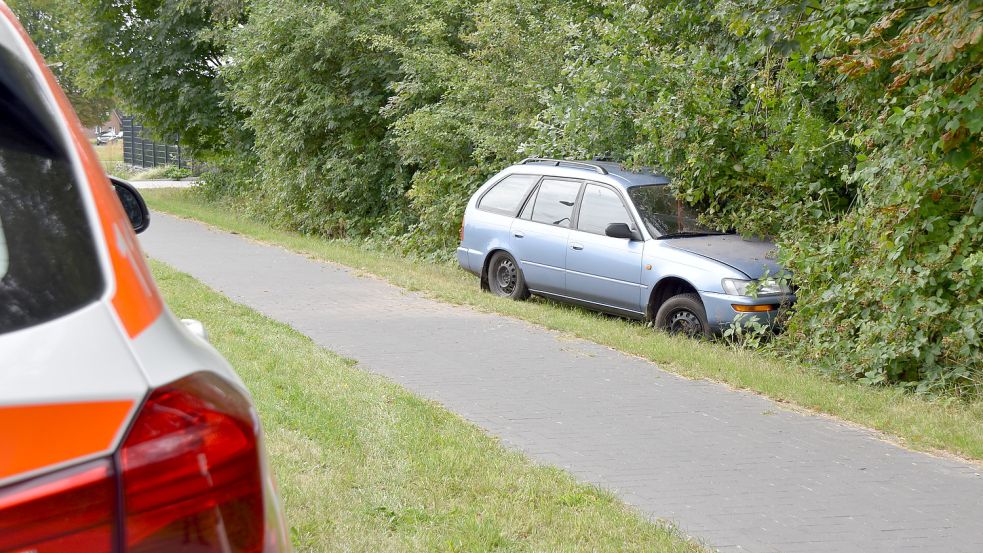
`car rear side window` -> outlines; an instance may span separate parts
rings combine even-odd
[[[511,175],[500,181],[491,188],[480,199],[476,207],[482,210],[509,216],[514,216],[533,185],[539,178],[538,176],[526,175]]]
[[[578,220],[578,230],[586,232],[604,235],[609,224],[616,223],[624,223],[634,229],[635,225],[630,217],[617,193],[609,188],[588,183],[582,199]]]
[[[0,334],[42,323],[73,311],[98,299],[104,287],[96,249],[72,166],[57,139],[56,127],[42,100],[39,86],[25,67],[4,49],[0,47]]]
[[[569,227],[574,206],[582,183],[575,181],[548,179],[544,179],[539,188],[531,218],[534,221],[559,226]]]

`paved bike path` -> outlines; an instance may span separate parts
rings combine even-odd
[[[386,376],[418,394],[437,401],[540,462],[562,466],[582,480],[607,488],[647,514],[678,524],[683,531],[724,552],[983,552],[983,477],[978,466],[906,450],[878,439],[874,433],[826,418],[797,413],[767,399],[710,382],[688,380],[659,369],[656,365],[579,339],[573,339],[518,320],[433,301],[372,278],[359,277],[347,269],[156,212],[150,229],[140,237],[146,252],[240,302],[292,326],[326,348],[357,360],[364,369]]]

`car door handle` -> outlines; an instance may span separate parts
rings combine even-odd
[[[583,250],[584,246],[581,244],[577,243],[574,243],[570,245],[573,250]]]
[[[514,237],[518,238],[522,238],[524,237],[524,233],[520,232],[514,232]]]

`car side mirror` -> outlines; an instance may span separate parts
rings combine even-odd
[[[619,238],[633,240],[638,240],[639,238],[637,234],[631,230],[629,226],[625,223],[610,223],[605,230],[605,235],[609,237]]]
[[[149,227],[150,221],[150,214],[144,199],[133,185],[121,179],[114,177],[109,178],[123,207],[125,212],[131,223],[133,230],[137,233],[141,233]]]

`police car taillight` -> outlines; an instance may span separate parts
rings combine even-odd
[[[125,550],[131,552],[177,552],[184,551],[261,552],[264,548],[263,478],[260,462],[258,422],[247,398],[229,383],[209,373],[197,373],[154,391],[143,405],[118,455],[121,486],[121,507]]]
[[[4,488],[0,492],[0,552],[34,552],[39,553],[81,551],[98,553],[112,551],[116,542],[117,504],[116,484],[112,461],[104,459],[63,470]]]
[[[197,373],[156,389],[146,398],[115,457],[85,463],[0,489],[0,553],[109,552],[267,553],[289,551],[271,479],[267,479],[260,441],[260,426],[247,397],[231,384],[211,373]]]

